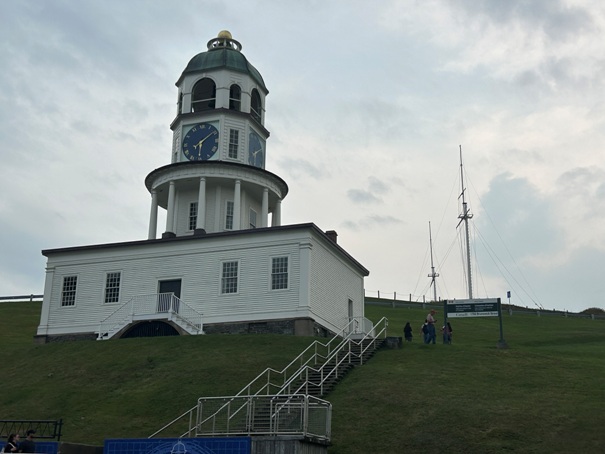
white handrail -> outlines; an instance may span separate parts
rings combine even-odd
[[[110,338],[116,332],[133,321],[137,317],[143,317],[147,316],[155,318],[159,315],[165,314],[165,318],[169,320],[174,319],[178,320],[189,327],[189,331],[197,332],[197,334],[203,333],[203,315],[172,293],[156,293],[158,294],[136,295],[114,311],[99,324],[98,339]]]

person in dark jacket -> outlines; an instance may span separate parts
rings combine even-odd
[[[410,322],[407,322],[404,328],[404,337],[407,342],[411,342],[413,338],[412,328],[410,324]]]
[[[7,440],[7,442],[3,449],[4,454],[5,453],[17,453],[18,451],[19,439],[19,435],[17,434],[10,434]]]
[[[19,444],[19,448],[18,452],[21,453],[35,453],[35,442],[33,441],[33,437],[35,433],[35,430],[31,429],[29,429],[26,433],[26,439]]]

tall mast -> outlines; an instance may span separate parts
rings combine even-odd
[[[431,268],[431,272],[432,273],[427,276],[431,278],[431,285],[433,286],[434,296],[434,301],[437,302],[436,280],[436,277],[440,276],[439,275],[439,274],[435,272],[435,268],[433,262],[432,240],[431,227],[430,220],[429,223],[429,228],[430,250]]]
[[[468,220],[473,217],[468,208],[465,198],[464,176],[463,169],[462,154],[461,145],[459,146],[460,152],[460,162],[461,184],[461,193],[460,197],[462,198],[462,213],[458,217],[460,220],[457,227],[463,222],[465,227],[466,251],[467,278],[468,288],[468,299],[473,299],[472,285],[471,266],[470,243]]]

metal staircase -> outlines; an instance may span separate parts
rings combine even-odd
[[[353,367],[365,364],[385,342],[388,320],[384,317],[375,326],[367,319],[363,320],[364,333],[359,331],[359,321],[353,320],[336,336],[326,343],[315,341],[281,371],[270,368],[266,369],[234,396],[218,397],[200,397],[196,405],[148,437],[175,436],[179,437],[294,434],[324,440],[330,440],[331,403],[321,398],[328,394]]]

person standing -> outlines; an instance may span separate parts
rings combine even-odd
[[[421,331],[422,339],[425,344],[428,344],[429,342],[429,334],[428,323],[426,319],[425,320],[422,326],[421,327]]]
[[[451,325],[449,321],[442,327],[443,339],[444,344],[451,344],[452,342],[452,333],[453,333]]]
[[[435,316],[435,310],[431,309],[428,315],[426,320],[428,324],[428,342],[425,343],[431,343],[435,344],[436,342],[436,335],[435,324],[437,320],[434,316]]]
[[[404,337],[407,342],[412,342],[413,337],[412,328],[410,324],[410,322],[407,322],[404,328]]]
[[[26,433],[26,439],[19,444],[19,448],[18,452],[21,453],[35,453],[35,442],[33,441],[33,437],[36,431],[32,429],[28,429]]]
[[[20,438],[18,434],[10,434],[7,440],[7,442],[3,449],[4,454],[5,453],[17,453],[18,451],[19,439]]]

